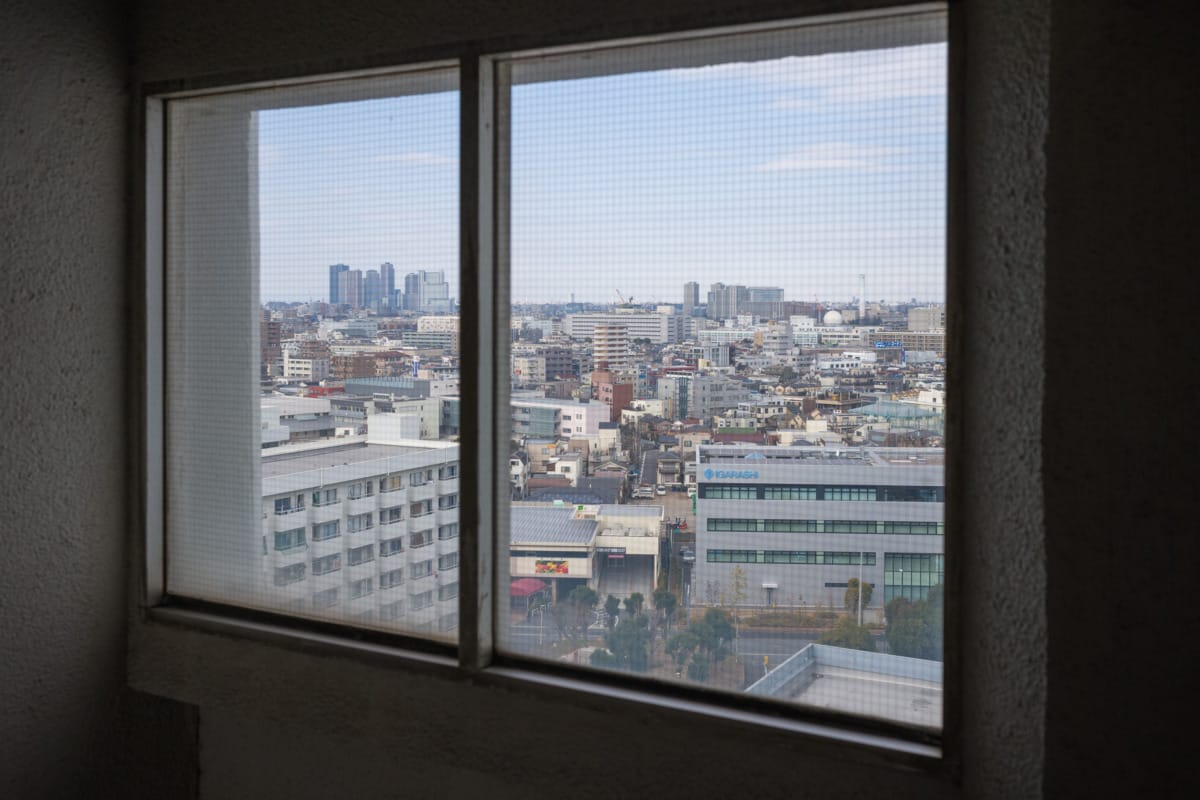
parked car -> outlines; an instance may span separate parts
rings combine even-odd
[[[665,496],[667,492],[665,485],[656,485],[655,492],[658,496]]]

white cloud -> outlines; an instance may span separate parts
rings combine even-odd
[[[704,67],[668,71],[675,77],[688,80],[723,80],[748,81],[796,93],[778,99],[771,107],[782,109],[802,109],[920,97],[939,97],[945,95],[946,53],[944,43],[890,49],[831,53],[804,57],[793,56],[765,61],[727,63]]]
[[[428,152],[412,152],[408,153],[386,154],[375,156],[371,161],[375,163],[394,163],[425,166],[447,166],[456,164],[456,159],[452,157]]]
[[[767,172],[831,169],[852,170],[884,171],[894,168],[888,162],[889,158],[904,152],[901,148],[889,147],[867,146],[844,142],[830,142],[813,145],[780,158],[754,167],[754,171]]]

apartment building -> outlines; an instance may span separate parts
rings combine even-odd
[[[273,448],[262,460],[263,526],[262,579],[270,605],[299,614],[319,616],[411,632],[448,634],[457,628],[458,564],[459,446],[421,447],[392,445],[365,438],[354,443],[285,452]]]

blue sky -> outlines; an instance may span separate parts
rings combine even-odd
[[[515,86],[512,98],[512,296],[514,301],[617,300],[616,290],[639,301],[681,302],[683,282],[697,280],[702,296],[712,282],[784,286],[788,300],[847,300],[858,293],[858,274],[866,273],[868,300],[940,300],[944,298],[945,46],[928,45]],[[400,275],[420,269],[444,269],[457,297],[457,96],[445,93],[266,112],[260,114],[260,217],[264,300],[307,300],[327,296],[327,265],[340,262],[365,270],[390,260]]]

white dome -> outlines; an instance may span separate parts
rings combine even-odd
[[[843,324],[843,318],[841,313],[836,310],[831,310],[824,315],[823,320],[824,324],[828,326],[840,325]]]

